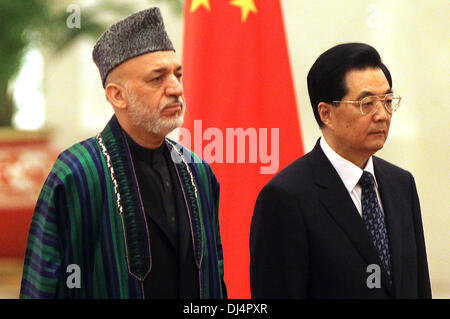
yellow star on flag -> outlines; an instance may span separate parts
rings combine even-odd
[[[241,17],[242,22],[245,22],[249,14],[249,12],[252,12],[257,13],[257,9],[255,5],[254,0],[232,0],[230,3],[230,4],[241,8],[242,12]]]
[[[190,8],[190,12],[194,12],[196,10],[201,6],[204,6],[209,12],[210,10],[210,5],[209,0],[192,0],[191,6]]]

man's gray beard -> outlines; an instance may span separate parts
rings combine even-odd
[[[183,102],[182,110],[178,111],[174,116],[167,118],[160,115],[166,105],[176,102],[176,98],[172,98],[164,105],[158,109],[153,109],[141,101],[138,101],[134,94],[128,90],[129,102],[128,113],[134,126],[144,129],[147,132],[159,136],[165,136],[175,129],[179,127],[183,124],[185,107]]]

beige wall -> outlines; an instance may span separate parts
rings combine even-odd
[[[319,54],[336,44],[344,42],[366,42],[376,47],[380,52],[393,77],[394,87],[403,97],[401,109],[394,116],[388,142],[385,147],[378,155],[410,171],[415,176],[421,202],[424,227],[434,296],[438,298],[450,298],[450,217],[449,212],[450,180],[448,160],[450,156],[448,123],[450,118],[449,105],[449,26],[450,2],[446,0],[402,0],[388,1],[324,0],[314,1],[284,0],[282,3],[302,128],[306,150],[310,150],[320,135],[311,110],[307,93],[306,76],[310,67]],[[55,56],[47,56],[44,86],[47,104],[46,125],[53,128],[56,134],[55,147],[64,148],[82,139],[92,136],[102,129],[113,112],[105,100],[97,69],[91,60],[92,42],[81,40],[63,54]],[[174,15],[166,5],[160,5],[170,34],[180,56],[182,48],[182,18]],[[136,5],[136,1],[127,1]]]

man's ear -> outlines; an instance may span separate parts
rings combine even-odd
[[[324,124],[326,126],[332,126],[332,108],[333,108],[332,104],[324,102],[320,102],[318,105],[318,112],[321,120]]]
[[[105,88],[105,94],[107,98],[114,107],[118,109],[126,109],[128,105],[125,87],[121,85],[113,82],[109,82]]]

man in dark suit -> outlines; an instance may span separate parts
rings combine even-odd
[[[401,98],[393,92],[391,74],[373,47],[359,43],[348,43],[336,46],[323,53],[315,62],[308,75],[308,89],[315,117],[322,131],[322,136],[312,151],[294,162],[275,176],[261,191],[256,203],[251,227],[250,244],[251,260],[250,271],[252,298],[431,298],[431,291],[419,201],[413,176],[408,172],[372,155],[384,146],[394,111],[399,107]]]

